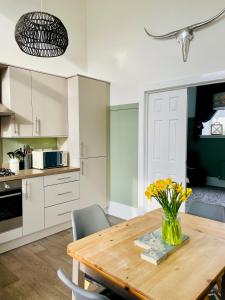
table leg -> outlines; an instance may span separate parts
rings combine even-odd
[[[80,262],[74,259],[73,260],[73,264],[72,279],[75,284],[82,288],[84,288],[85,280],[85,274],[81,271],[80,266]],[[72,299],[75,299],[75,297],[72,297]]]
[[[222,277],[221,288],[221,300],[225,300],[225,273]]]

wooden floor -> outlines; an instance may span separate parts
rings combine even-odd
[[[59,280],[56,274],[57,268],[63,268],[67,274],[71,276],[72,268],[72,261],[66,253],[67,244],[72,241],[72,231],[70,229],[48,237],[0,255],[0,300],[71,300],[71,293]],[[119,223],[121,220],[110,216],[110,220],[112,224]]]

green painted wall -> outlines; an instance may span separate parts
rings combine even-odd
[[[7,152],[14,151],[19,148],[24,148],[22,147],[26,144],[28,144],[30,145],[32,149],[36,149],[43,148],[43,149],[48,148],[57,149],[57,138],[20,138],[16,139],[12,138],[8,139],[4,138],[2,140],[2,154],[3,163],[7,163],[8,161],[8,159]]]
[[[134,207],[138,206],[138,104],[131,104],[133,105],[112,106],[110,109],[110,199],[111,201]]]
[[[207,172],[207,176],[214,177],[218,177],[220,174],[220,163],[221,161],[225,161],[225,138],[201,138],[197,141],[196,142],[193,138],[193,134],[194,118],[189,118],[188,121],[188,150],[191,150],[196,152],[199,153],[200,164],[203,169]]]

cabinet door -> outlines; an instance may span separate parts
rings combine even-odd
[[[65,78],[34,72],[32,72],[32,94],[33,116],[34,127],[33,128],[33,136],[68,136],[68,119],[67,110],[68,106],[67,101],[67,82]]]
[[[23,201],[23,235],[27,235],[38,231],[44,229],[44,196],[43,177],[36,177],[38,178],[25,179],[22,181]]]
[[[2,124],[2,129],[1,129],[3,137],[32,137],[32,114],[31,91],[31,71],[25,70],[18,68],[10,67],[3,73],[2,80],[2,102],[13,111],[15,112],[15,117],[1,118]]]
[[[81,158],[94,157],[106,156],[106,146],[107,142],[106,138],[107,134],[107,109],[109,97],[109,84],[104,82],[82,77],[79,77],[79,99],[80,139],[80,154]]]
[[[81,159],[81,163],[80,186],[80,206],[85,207],[94,204],[99,204],[102,208],[106,208],[107,204],[106,197],[107,199],[106,190],[106,158],[102,157],[98,158]]]

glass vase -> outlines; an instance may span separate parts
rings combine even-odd
[[[177,245],[181,244],[182,240],[182,233],[181,228],[180,217],[178,216],[174,217],[164,214],[162,224],[162,240],[169,245],[177,246]]]

